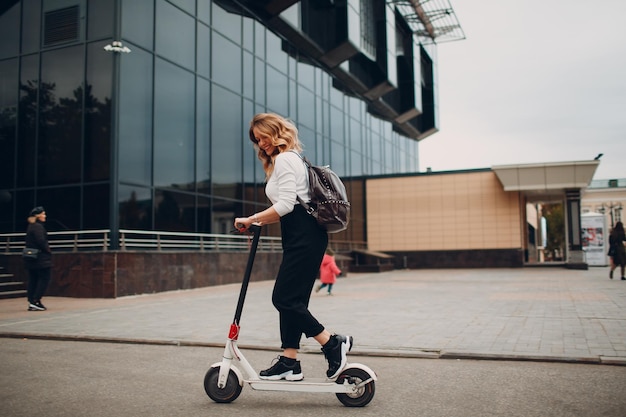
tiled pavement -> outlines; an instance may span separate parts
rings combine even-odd
[[[356,340],[353,353],[421,357],[502,359],[559,361],[626,365],[626,281],[608,279],[608,268],[592,267],[587,271],[558,268],[399,270],[375,274],[352,274],[338,280],[331,297],[323,291],[312,295],[310,307],[315,316],[332,331],[352,334]],[[233,318],[239,289],[238,284],[198,289],[111,299],[81,299],[48,297],[43,300],[48,308],[47,312],[27,312],[25,299],[0,300],[0,337],[27,337],[218,346],[223,345]],[[277,314],[270,302],[273,281],[251,282],[243,314],[239,342],[241,346],[276,350],[279,346]],[[313,340],[303,339],[302,350],[316,352],[319,348]]]

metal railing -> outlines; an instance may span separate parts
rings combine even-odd
[[[120,237],[120,251],[140,250],[161,251],[248,251],[248,236],[244,235],[210,234],[174,232],[131,230],[121,229],[119,233]],[[57,251],[108,251],[110,244],[110,229],[100,230],[63,231],[55,232],[48,232],[48,238],[51,249]],[[7,233],[0,235],[0,253],[19,253],[25,247],[25,233]],[[259,251],[277,252],[282,250],[280,237],[261,237],[258,248]]]
[[[119,251],[248,251],[249,235],[214,234],[119,229]],[[108,251],[110,246],[110,230],[106,229],[99,230],[88,230],[48,232],[49,243],[52,250],[68,252],[89,251]],[[25,245],[25,233],[6,233],[0,235],[0,253],[20,253]],[[263,252],[282,252],[281,237],[261,236],[257,250]],[[367,249],[366,242],[342,241],[332,241],[331,245],[337,253],[348,253],[356,249]]]

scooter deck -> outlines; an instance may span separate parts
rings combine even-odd
[[[250,380],[244,380],[244,382],[249,384],[252,389],[266,391],[279,391],[302,392],[318,392],[341,393],[352,392],[355,385],[346,383],[340,384],[330,380],[322,378],[305,378],[304,380],[298,381],[274,380],[262,380],[258,379]]]

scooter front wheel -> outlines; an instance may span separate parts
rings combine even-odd
[[[371,379],[371,381],[351,393],[337,393],[336,396],[342,404],[348,407],[363,407],[369,403],[373,399],[375,392],[375,381]],[[372,378],[371,375],[363,369],[355,368],[347,368],[341,372],[336,381],[338,384],[342,384],[346,381],[352,384],[359,384]]]
[[[218,403],[229,403],[238,398],[243,388],[235,372],[231,368],[226,381],[226,385],[222,388],[218,388],[218,383],[220,367],[212,367],[207,372],[204,379],[204,387],[207,394],[212,400]]]

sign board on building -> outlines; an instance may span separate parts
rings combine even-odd
[[[582,236],[583,249],[586,255],[586,261],[589,266],[606,266],[609,264],[607,255],[608,247],[608,227],[605,215],[598,213],[586,213],[581,216]]]

